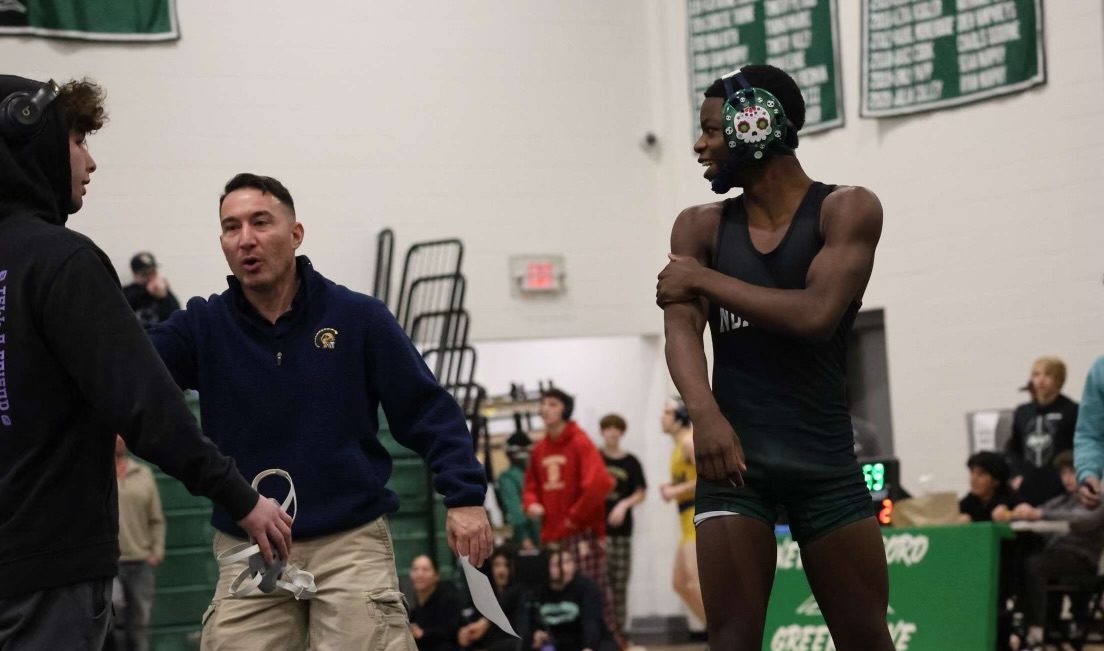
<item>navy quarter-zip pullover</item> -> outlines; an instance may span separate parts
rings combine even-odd
[[[300,284],[290,310],[271,324],[251,306],[234,276],[228,277],[229,290],[205,299],[195,298],[149,335],[180,387],[199,390],[203,431],[249,478],[270,467],[287,470],[295,483],[299,509],[293,527],[294,537],[305,538],[349,530],[398,509],[398,497],[385,486],[391,474],[391,459],[378,439],[378,411],[381,404],[396,440],[425,458],[434,477],[434,485],[448,507],[483,505],[486,488],[485,473],[475,457],[472,439],[458,404],[438,383],[387,307],[377,299],[335,284],[318,273],[304,255],[295,261]],[[218,530],[238,536],[245,536],[225,512],[216,507],[211,521]],[[287,492],[277,479],[260,487],[263,494],[280,499]]]

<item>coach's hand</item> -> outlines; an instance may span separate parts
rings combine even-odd
[[[746,467],[742,445],[728,420],[718,410],[710,414],[692,416],[694,424],[693,439],[697,473],[701,477],[715,481],[729,480],[736,486],[743,486],[744,482],[743,477]]]
[[[255,506],[245,518],[241,519],[237,523],[259,546],[266,563],[272,564],[274,556],[274,550],[270,541],[275,542],[275,550],[279,552],[280,558],[287,559],[291,545],[291,530],[292,518],[286,513],[272,500],[263,497],[259,497]]]
[[[449,547],[459,556],[468,556],[469,562],[475,567],[480,567],[490,555],[493,543],[491,528],[484,507],[480,506],[450,507],[447,512],[446,527]]]

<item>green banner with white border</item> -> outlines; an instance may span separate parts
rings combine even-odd
[[[954,106],[1021,91],[1045,82],[1045,68],[1041,0],[862,0],[862,90],[861,115],[865,117],[893,116]]]
[[[143,42],[176,40],[180,38],[175,0],[0,0],[0,35],[35,36],[100,41],[122,41]]]
[[[698,113],[703,100],[702,94],[714,80],[746,64],[769,64],[783,69],[794,78],[801,90],[806,104],[806,123],[800,133],[811,133],[841,126],[844,121],[839,59],[836,0],[688,0],[688,40],[690,72],[689,76],[694,125],[698,124]]]

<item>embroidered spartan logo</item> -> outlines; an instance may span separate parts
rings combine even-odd
[[[724,333],[738,329],[750,327],[749,321],[731,313],[723,308],[719,308],[719,333]]]
[[[335,349],[336,342],[337,330],[332,328],[323,328],[316,333],[314,337],[314,344],[317,348],[326,349]]]
[[[0,0],[0,12],[12,12],[26,14],[27,10],[25,4],[21,3],[16,0]]]

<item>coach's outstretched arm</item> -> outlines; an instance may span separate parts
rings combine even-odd
[[[494,537],[483,505],[487,488],[486,472],[475,456],[473,441],[462,411],[453,396],[439,385],[419,353],[393,316],[381,302],[374,300],[371,304],[367,367],[371,374],[371,390],[380,400],[395,440],[421,455],[432,472],[434,487],[444,498],[444,505],[448,507],[446,524],[449,546],[457,555],[466,556],[478,568],[490,555]]]

